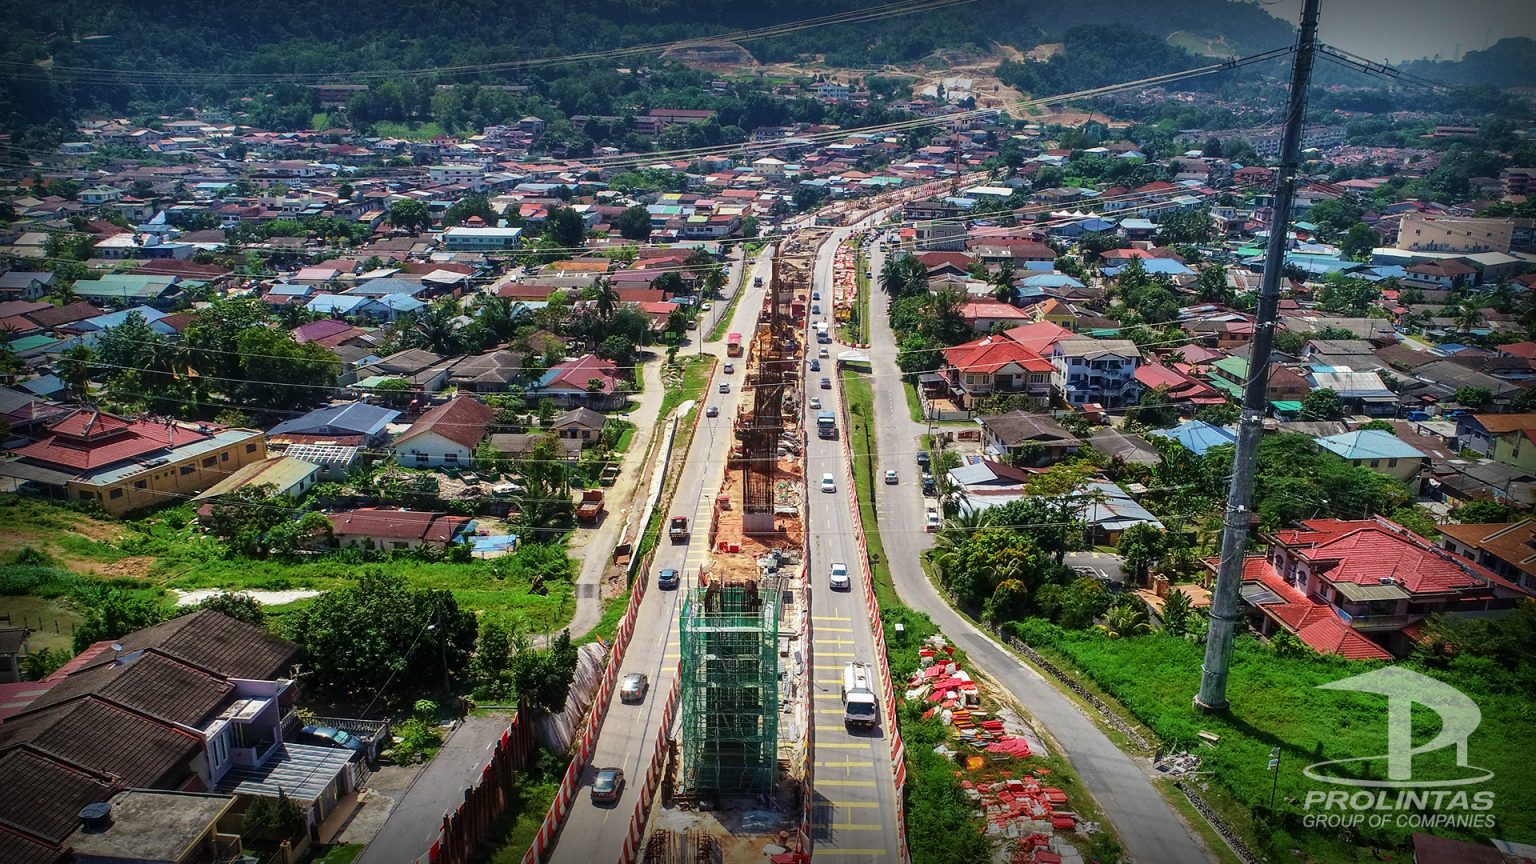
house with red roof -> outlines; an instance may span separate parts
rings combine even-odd
[[[1034,315],[1011,304],[994,300],[973,300],[963,305],[960,312],[966,322],[974,332],[986,334],[991,333],[1001,324],[1004,328],[1020,325],[1035,320]]]
[[[440,512],[361,508],[326,515],[331,522],[333,535],[341,546],[391,550],[411,549],[426,546],[442,548],[473,532],[475,523],[471,517],[453,516]]]
[[[623,406],[627,399],[629,383],[616,363],[587,353],[580,358],[555,365],[546,371],[529,393],[532,399],[550,398],[563,407],[587,407],[596,410],[612,410]]]
[[[1176,368],[1153,362],[1138,366],[1133,377],[1147,390],[1162,389],[1173,404],[1179,407],[1182,413],[1193,413],[1199,406],[1224,404],[1227,400],[1224,395],[1208,384],[1192,377]]]
[[[1049,404],[1051,392],[1050,380],[1052,365],[1037,353],[1015,341],[999,336],[990,336],[983,339],[944,349],[944,364],[939,373],[956,403],[967,410],[973,409],[979,400],[995,395],[1023,395],[1043,406]]]
[[[247,464],[265,459],[266,447],[262,433],[256,430],[186,424],[168,419],[130,419],[92,409],[77,409],[45,424],[43,435],[13,452],[16,458],[0,463],[0,477],[9,478],[19,486],[44,491],[73,502],[94,503],[113,516],[187,499],[209,488]]]
[[[1045,356],[1056,342],[1066,339],[1075,338],[1075,334],[1070,330],[1048,320],[1041,320],[1005,331],[1003,337],[1018,343],[1038,355]]]
[[[407,467],[468,467],[472,463],[474,451],[487,434],[496,411],[471,396],[458,396],[427,411],[392,443],[397,463]]]
[[[1241,592],[1245,603],[1257,613],[1261,633],[1289,632],[1316,651],[1360,659],[1388,660],[1407,653],[1430,614],[1476,614],[1508,610],[1533,595],[1486,567],[1438,547],[1404,527],[1378,516],[1367,520],[1304,520],[1299,528],[1261,535],[1268,547],[1263,556],[1246,559]]]

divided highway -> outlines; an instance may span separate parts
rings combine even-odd
[[[899,813],[890,765],[888,729],[850,731],[843,726],[840,690],[842,669],[849,662],[873,663],[877,660],[858,562],[861,551],[854,530],[842,441],[818,438],[810,400],[817,397],[828,410],[842,397],[840,378],[835,370],[837,344],[817,345],[813,323],[826,317],[813,314],[807,334],[806,388],[804,418],[808,442],[805,464],[809,514],[808,537],[812,630],[812,688],[814,822],[813,859],[860,862],[895,862],[900,851],[896,828]],[[812,287],[821,294],[820,308],[830,312],[833,259],[839,242],[854,232],[852,228],[841,228],[818,250]],[[850,590],[831,590],[828,575],[833,562],[846,563],[854,583]],[[819,358],[820,372],[810,372],[809,359],[826,347],[829,357]],[[823,474],[833,477],[836,491],[820,491]]]
[[[664,517],[687,515],[693,532],[688,545],[670,543],[664,531],[650,572],[637,573],[636,578],[653,580],[641,602],[634,631],[618,676],[641,672],[650,678],[650,691],[641,704],[623,704],[616,686],[589,765],[583,771],[577,796],[550,858],[556,864],[583,864],[619,861],[639,786],[654,753],[664,702],[676,676],[679,653],[679,617],[685,592],[695,584],[697,571],[706,561],[710,507],[723,479],[725,464],[732,438],[730,422],[742,397],[743,369],[727,376],[719,366],[698,410],[718,407],[718,417],[702,417],[687,454],[674,453],[671,465],[682,465],[671,508],[663,511]],[[732,331],[753,333],[766,288],[752,286],[754,277],[761,276],[765,286],[770,280],[769,256],[762,255],[743,276],[742,291],[747,291],[734,310]],[[589,789],[599,768],[622,768],[631,787],[615,804],[594,804]],[[654,583],[655,574],[665,568],[677,569],[684,579],[678,590],[658,590]],[[718,382],[730,382],[730,393],[719,393]],[[706,338],[709,330],[701,325],[696,338]]]

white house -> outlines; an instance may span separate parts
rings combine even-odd
[[[496,411],[473,397],[459,396],[428,411],[394,442],[393,448],[397,462],[404,467],[469,467],[476,447],[484,438]]]
[[[1138,400],[1140,386],[1134,376],[1140,361],[1140,354],[1134,342],[1127,340],[1072,339],[1058,342],[1052,346],[1050,358],[1053,366],[1052,384],[1073,406],[1096,402],[1107,409],[1133,404]]]

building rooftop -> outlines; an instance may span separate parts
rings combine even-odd
[[[232,805],[233,799],[228,796],[128,789],[110,798],[110,822],[102,827],[81,826],[65,842],[77,856],[97,856],[128,861],[180,861],[184,855]]]

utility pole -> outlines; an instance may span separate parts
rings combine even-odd
[[[1244,564],[1244,551],[1251,526],[1253,485],[1267,396],[1268,369],[1277,317],[1279,292],[1296,181],[1309,82],[1315,54],[1319,0],[1305,0],[1294,58],[1269,237],[1258,300],[1255,331],[1233,465],[1233,474],[1225,510],[1219,563],[1199,693],[1194,700],[1196,707],[1210,711],[1227,710],[1226,688],[1235,629],[1241,615],[1240,589]]]

